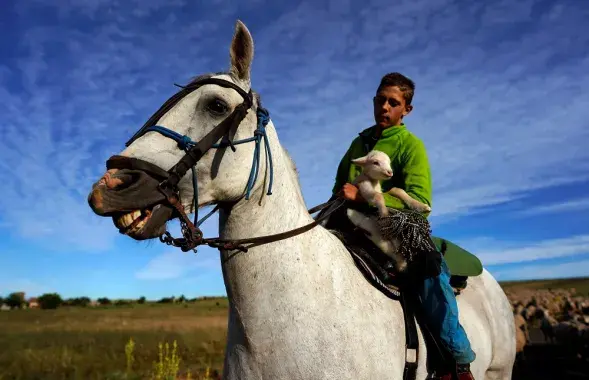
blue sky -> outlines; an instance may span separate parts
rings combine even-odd
[[[96,217],[85,203],[90,186],[104,172],[104,163],[176,89],[172,83],[184,83],[196,74],[227,69],[229,44],[236,19],[242,19],[253,34],[256,49],[251,80],[270,111],[281,140],[297,162],[306,203],[311,207],[328,199],[339,159],[357,133],[372,124],[371,98],[380,79],[386,72],[401,71],[416,81],[415,111],[405,120],[409,129],[425,141],[432,167],[434,190],[432,225],[435,232],[473,251],[499,280],[589,275],[589,119],[587,115],[589,79],[589,34],[583,33],[589,20],[589,10],[580,1],[484,1],[417,0],[249,2],[164,0],[94,1],[55,0],[51,1],[3,2],[0,23],[0,110],[2,137],[0,141],[0,294],[22,289],[32,295],[54,290],[65,296],[147,297],[225,295],[217,251],[203,247],[195,257],[156,242],[137,242],[118,234],[110,219]],[[205,224],[205,235],[217,235],[215,216]]]

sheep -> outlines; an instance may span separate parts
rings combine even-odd
[[[539,309],[538,312],[541,318],[540,328],[544,336],[544,340],[554,343],[555,339],[555,328],[558,324],[555,318],[551,316],[548,310],[543,309]]]
[[[389,156],[385,153],[377,150],[373,150],[364,156],[352,160],[351,162],[361,167],[363,172],[354,180],[352,184],[358,187],[360,195],[366,200],[377,207],[379,216],[384,217],[389,216],[389,211],[385,204],[384,198],[381,187],[380,181],[388,179],[392,177],[393,173]],[[366,232],[370,240],[385,254],[394,260],[397,272],[402,272],[406,269],[407,263],[405,259],[402,255],[397,253],[399,242],[394,238],[385,238],[382,234],[375,220],[353,209],[348,209],[347,214],[350,221],[355,225]],[[402,201],[412,210],[420,212],[431,212],[431,207],[412,198],[402,189],[398,188],[393,188],[388,192]]]
[[[351,162],[361,167],[363,172],[354,180],[353,184],[357,186],[362,197],[377,207],[381,217],[388,215],[388,210],[385,203],[381,188],[380,181],[391,178],[393,174],[390,158],[386,153],[376,150],[372,150],[366,155],[362,157],[354,159]],[[388,192],[405,203],[411,209],[420,212],[431,212],[431,207],[409,196],[403,189],[397,188],[391,188]]]
[[[530,321],[531,318],[534,314],[536,310],[536,306],[529,304],[522,310],[521,314],[526,321]]]
[[[514,321],[516,329],[516,354],[523,359],[524,348],[528,343],[530,339],[529,334],[527,323],[525,319],[520,314],[516,313],[514,315]]]

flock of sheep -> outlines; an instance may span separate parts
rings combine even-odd
[[[519,289],[515,290],[505,290],[513,308],[517,339],[517,350],[519,357],[523,355],[525,347],[530,343],[529,328],[539,328],[543,334],[544,342],[557,344],[563,346],[563,352],[571,354],[582,360],[589,360],[589,297],[577,295],[575,289],[565,290],[536,290]]]

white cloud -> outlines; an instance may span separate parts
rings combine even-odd
[[[503,241],[492,238],[480,238],[464,240],[456,243],[468,250],[481,259],[483,265],[489,266],[513,263],[518,263],[555,258],[562,258],[582,254],[589,254],[589,235],[578,235],[576,236],[544,240],[539,240],[536,242],[525,241],[521,242],[513,242]]]
[[[514,268],[494,270],[490,271],[498,281],[519,280],[544,279],[550,279],[570,277],[582,277],[589,276],[589,261],[588,259],[564,263],[536,264],[527,264],[518,266]]]
[[[203,272],[220,271],[220,259],[218,254],[207,252],[206,256],[202,254],[195,254],[191,252],[184,253],[179,250],[174,250],[155,257],[143,268],[136,273],[135,278],[143,280],[169,280],[184,277],[190,274],[197,275]]]
[[[474,3],[466,6],[443,0],[396,3],[391,19],[390,2],[382,0],[333,6],[307,2],[289,6],[289,12],[276,12],[259,3],[247,5],[270,14],[260,22],[245,20],[254,35],[256,50],[253,71],[253,86],[260,91],[277,127],[282,141],[297,162],[307,203],[314,205],[328,198],[338,161],[357,132],[372,124],[371,98],[381,76],[390,71],[403,71],[418,82],[414,113],[406,120],[410,129],[425,141],[433,168],[435,221],[466,215],[491,205],[518,199],[534,189],[588,179],[589,153],[579,142],[589,140],[584,90],[589,84],[587,44],[589,37],[576,31],[588,18],[581,4],[571,3],[535,9],[536,2],[506,3]],[[221,16],[213,9],[194,12],[189,3],[155,0],[140,3],[143,8],[109,2],[54,2],[62,19],[72,21],[82,12],[92,20],[85,29],[75,28],[76,22],[28,26],[16,42],[20,57],[0,68],[0,112],[4,117],[3,138],[0,142],[0,165],[5,179],[0,198],[0,214],[24,238],[65,242],[85,251],[110,248],[117,233],[109,220],[93,216],[85,201],[91,183],[103,172],[105,158],[121,149],[124,142],[175,89],[171,85],[200,73],[226,68],[228,47],[237,8],[223,3]],[[22,16],[42,5],[36,2],[18,5]],[[146,22],[157,10],[163,16]],[[17,80],[19,91],[11,90]]]
[[[533,205],[529,208],[515,213],[515,216],[531,216],[543,214],[554,213],[569,213],[583,211],[589,209],[589,198],[585,198],[581,199],[575,199],[568,201],[538,206],[533,206]]]
[[[25,292],[25,296],[27,299],[31,297],[35,297],[45,293],[55,292],[54,288],[45,284],[40,284],[30,279],[24,278],[20,278],[8,282],[4,281],[0,281],[0,296],[4,297],[13,292]]]
[[[517,5],[502,3],[499,9],[514,8],[512,12],[496,12],[494,3],[465,6],[439,1],[432,3],[414,2],[395,7],[395,22],[391,21],[389,13],[380,11],[381,2],[366,2],[356,21],[343,21],[341,29],[324,44],[320,36],[336,30],[329,27],[330,16],[313,8],[314,17],[327,19],[328,31],[323,30],[323,24],[309,22],[310,4],[303,4],[271,25],[268,39],[277,43],[263,55],[271,57],[277,54],[291,64],[282,68],[276,98],[265,99],[274,105],[274,118],[283,142],[291,151],[301,173],[301,181],[305,189],[321,187],[321,199],[312,191],[304,192],[314,205],[328,196],[339,159],[358,131],[372,124],[370,100],[381,76],[390,71],[403,71],[418,82],[414,113],[406,120],[410,129],[425,141],[431,162],[434,186],[433,216],[438,223],[448,218],[466,215],[488,206],[517,200],[531,191],[556,185],[587,180],[589,153],[577,142],[589,140],[589,130],[585,115],[584,87],[589,83],[589,75],[585,70],[589,57],[582,46],[587,37],[578,35],[573,26],[587,15],[574,5],[562,6],[556,15],[550,8],[535,16],[537,23],[529,24],[534,2],[528,1]],[[258,82],[275,75],[262,71]],[[311,49],[312,57],[300,53]],[[521,31],[506,25],[521,25]],[[291,48],[294,41],[300,48]],[[303,23],[306,30],[298,30]],[[547,100],[546,93],[554,94]]]

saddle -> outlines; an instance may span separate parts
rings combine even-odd
[[[387,256],[359,231],[355,229],[347,219],[344,209],[334,213],[322,224],[343,243],[360,271],[368,281],[390,299],[400,302],[403,309],[406,335],[406,351],[404,375],[404,380],[412,380],[416,378],[418,351],[418,344],[417,323],[421,327],[428,353],[427,363],[428,371],[434,378],[442,378],[440,374],[456,374],[456,363],[450,352],[446,350],[435,334],[431,333],[417,303],[419,302],[416,294],[410,291],[411,287],[405,277],[395,273],[391,259]],[[479,275],[482,271],[482,266],[477,258],[453,243],[438,237],[431,237],[438,250],[444,257],[451,273],[450,283],[457,297],[467,286],[468,277]]]

